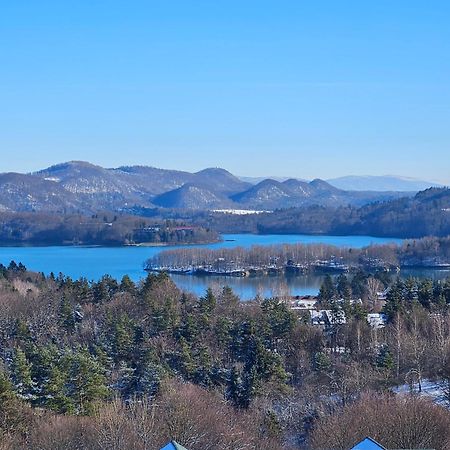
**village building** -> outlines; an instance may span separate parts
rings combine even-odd
[[[337,313],[331,310],[309,310],[310,315],[310,319],[311,325],[315,326],[319,326],[325,328],[335,325],[342,325],[346,323],[346,319],[345,314],[342,310]]]
[[[292,299],[290,303],[290,308],[293,310],[312,310],[316,309],[318,298],[314,296],[297,296],[293,298]]]
[[[368,314],[367,315],[367,321],[372,328],[377,329],[381,329],[385,327],[387,322],[387,317],[385,314],[381,313],[370,313]]]
[[[315,326],[319,326],[324,328],[327,324],[327,320],[326,316],[323,311],[320,311],[312,310],[308,312],[310,313],[310,321],[311,325]]]
[[[379,291],[376,293],[377,299],[380,302],[386,302],[387,298],[387,295],[389,291],[389,289],[386,289],[382,291]]]

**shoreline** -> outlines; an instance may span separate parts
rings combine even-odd
[[[43,248],[56,247],[79,248],[117,248],[140,247],[176,247],[187,246],[210,245],[219,243],[224,241],[222,240],[215,240],[215,241],[184,243],[175,242],[165,243],[150,243],[128,244],[84,244],[82,243],[78,244],[60,243],[38,244],[27,243],[22,244],[16,243],[6,244],[0,244],[0,248]]]
[[[216,278],[223,278],[227,279],[242,278],[248,279],[283,278],[287,279],[305,276],[324,276],[329,275],[333,276],[344,275],[350,275],[362,270],[368,273],[376,273],[376,270],[363,267],[356,267],[346,271],[323,271],[311,269],[305,271],[293,272],[287,272],[281,269],[276,270],[270,273],[261,270],[254,273],[246,273],[246,271],[236,271],[236,273],[219,273],[207,272],[167,270],[159,270],[143,269],[148,273],[165,273],[169,275],[179,275],[185,277],[190,277],[199,279]],[[399,267],[398,270],[385,271],[386,274],[399,275],[402,271],[415,270],[426,270],[443,273],[450,272],[450,267],[422,266],[407,266]]]
[[[17,242],[0,242],[0,248],[20,248],[35,247],[39,248],[52,247],[69,247],[92,248],[110,248],[133,247],[170,247],[193,246],[207,245],[216,244],[224,242],[235,242],[236,239],[225,237],[230,236],[241,235],[258,237],[275,236],[281,237],[288,236],[302,236],[310,238],[313,237],[321,238],[325,237],[334,238],[357,238],[364,237],[383,240],[383,239],[392,240],[392,245],[401,245],[401,242],[394,241],[405,241],[412,238],[406,238],[391,236],[369,236],[358,234],[339,234],[329,235],[321,233],[316,233],[312,234],[306,233],[220,233],[217,240],[193,242],[152,242],[111,244],[93,243],[86,243],[58,242],[49,243]],[[380,245],[377,243],[370,243],[367,245]],[[306,242],[307,245],[315,242]]]

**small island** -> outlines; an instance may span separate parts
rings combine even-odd
[[[161,272],[201,276],[274,276],[278,275],[289,276],[310,273],[344,273],[362,270],[370,272],[397,272],[402,268],[450,269],[450,238],[428,238],[415,240],[407,240],[401,245],[392,244],[372,245],[363,248],[339,247],[321,244],[301,244],[243,247],[217,249],[205,248],[178,249],[162,251],[145,262],[145,269],[150,272]]]

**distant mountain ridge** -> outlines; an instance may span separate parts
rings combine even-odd
[[[450,236],[450,188],[430,188],[410,197],[404,197],[384,202],[371,203],[359,207],[354,205],[341,207],[311,206],[278,210],[269,214],[263,213],[257,215],[247,216],[245,221],[230,215],[217,214],[212,212],[205,213],[199,225],[211,227],[222,233],[296,234],[355,235],[377,236],[407,238],[418,238],[426,236]],[[450,256],[450,245],[446,245],[445,250]],[[434,251],[430,245],[430,252]]]
[[[443,185],[435,182],[428,181],[405,177],[388,175],[384,176],[347,176],[326,180],[335,187],[346,190],[368,191],[366,190],[383,191],[408,191],[415,192],[427,189],[431,187],[443,187]]]
[[[312,205],[335,206],[355,205],[359,206],[376,201],[392,200],[404,196],[405,192],[388,192],[354,191],[339,189],[326,181],[318,179],[309,182],[298,179],[289,179],[282,181],[271,179],[265,179],[256,184],[249,183],[221,168],[208,168],[195,173],[144,166],[124,166],[116,168],[106,168],[83,161],[71,161],[52,166],[30,174],[6,173],[0,174],[0,211],[80,212],[88,214],[100,210],[121,211],[128,212],[136,208],[157,208],[202,210],[215,209],[237,209],[270,210]]]
[[[351,175],[324,180],[331,185],[339,189],[350,191],[379,191],[377,192],[390,191],[416,192],[433,187],[445,187],[440,183],[413,178],[392,175],[376,176],[371,175],[359,176]],[[304,182],[309,182],[303,178],[281,177],[240,177],[241,180],[246,181],[252,184],[257,184],[268,178],[281,182],[289,180],[296,180]]]

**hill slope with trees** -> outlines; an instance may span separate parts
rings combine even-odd
[[[403,194],[399,192],[365,192],[340,190],[321,180],[314,180],[309,183],[289,180],[284,183],[279,183],[273,180],[265,180],[255,187],[223,169],[209,168],[193,173],[142,166],[127,166],[116,168],[105,168],[82,161],[72,161],[53,166],[30,174],[10,173],[0,174],[0,210],[26,212],[30,211],[92,214],[102,210],[121,212],[137,208],[152,208],[156,207],[201,210],[230,208],[241,209],[245,208],[265,210],[315,204],[330,205],[335,204],[344,205],[348,204],[361,205],[378,200],[387,200],[410,194]],[[297,184],[305,184],[304,189]]]
[[[317,234],[340,235],[366,235],[386,237],[415,238],[427,236],[445,236],[450,235],[450,188],[431,188],[412,196],[384,202],[376,202],[358,208],[354,206],[328,207],[317,205],[300,208],[279,209],[271,213],[248,215],[243,217],[229,214],[205,213],[195,215],[196,222],[200,224],[206,224],[221,232],[242,232],[268,234]]]
[[[187,225],[186,223],[168,220],[161,221],[125,215],[106,213],[95,214],[91,216],[79,215],[67,215],[36,213],[18,213],[0,212],[0,245],[6,246],[25,245],[96,245],[111,246],[149,244],[157,245],[206,243],[217,242],[220,238],[217,232],[197,226]]]
[[[209,290],[201,298],[181,293],[166,275],[150,276],[136,285],[127,276],[119,281],[106,276],[96,282],[28,272],[23,265],[11,262],[8,267],[0,266],[0,448],[5,449],[136,449],[160,448],[167,441],[175,439],[193,450],[220,448],[241,449],[322,449],[325,441],[328,448],[347,448],[369,434],[391,448],[446,448],[450,438],[450,411],[415,397],[394,397],[389,388],[411,379],[416,382],[428,378],[450,383],[450,281],[436,282],[429,280],[390,280],[383,274],[372,276],[360,272],[349,278],[343,274],[334,281],[328,276],[321,290],[319,307],[345,314],[346,320],[333,322],[325,329],[315,326],[303,315],[298,315],[283,301],[270,299],[241,303],[228,287],[216,292]],[[389,287],[384,313],[388,316],[386,326],[375,331],[366,321],[366,313],[372,309],[371,296],[374,287]],[[353,296],[359,296],[363,303],[350,303]],[[369,412],[370,422],[360,420]]]

